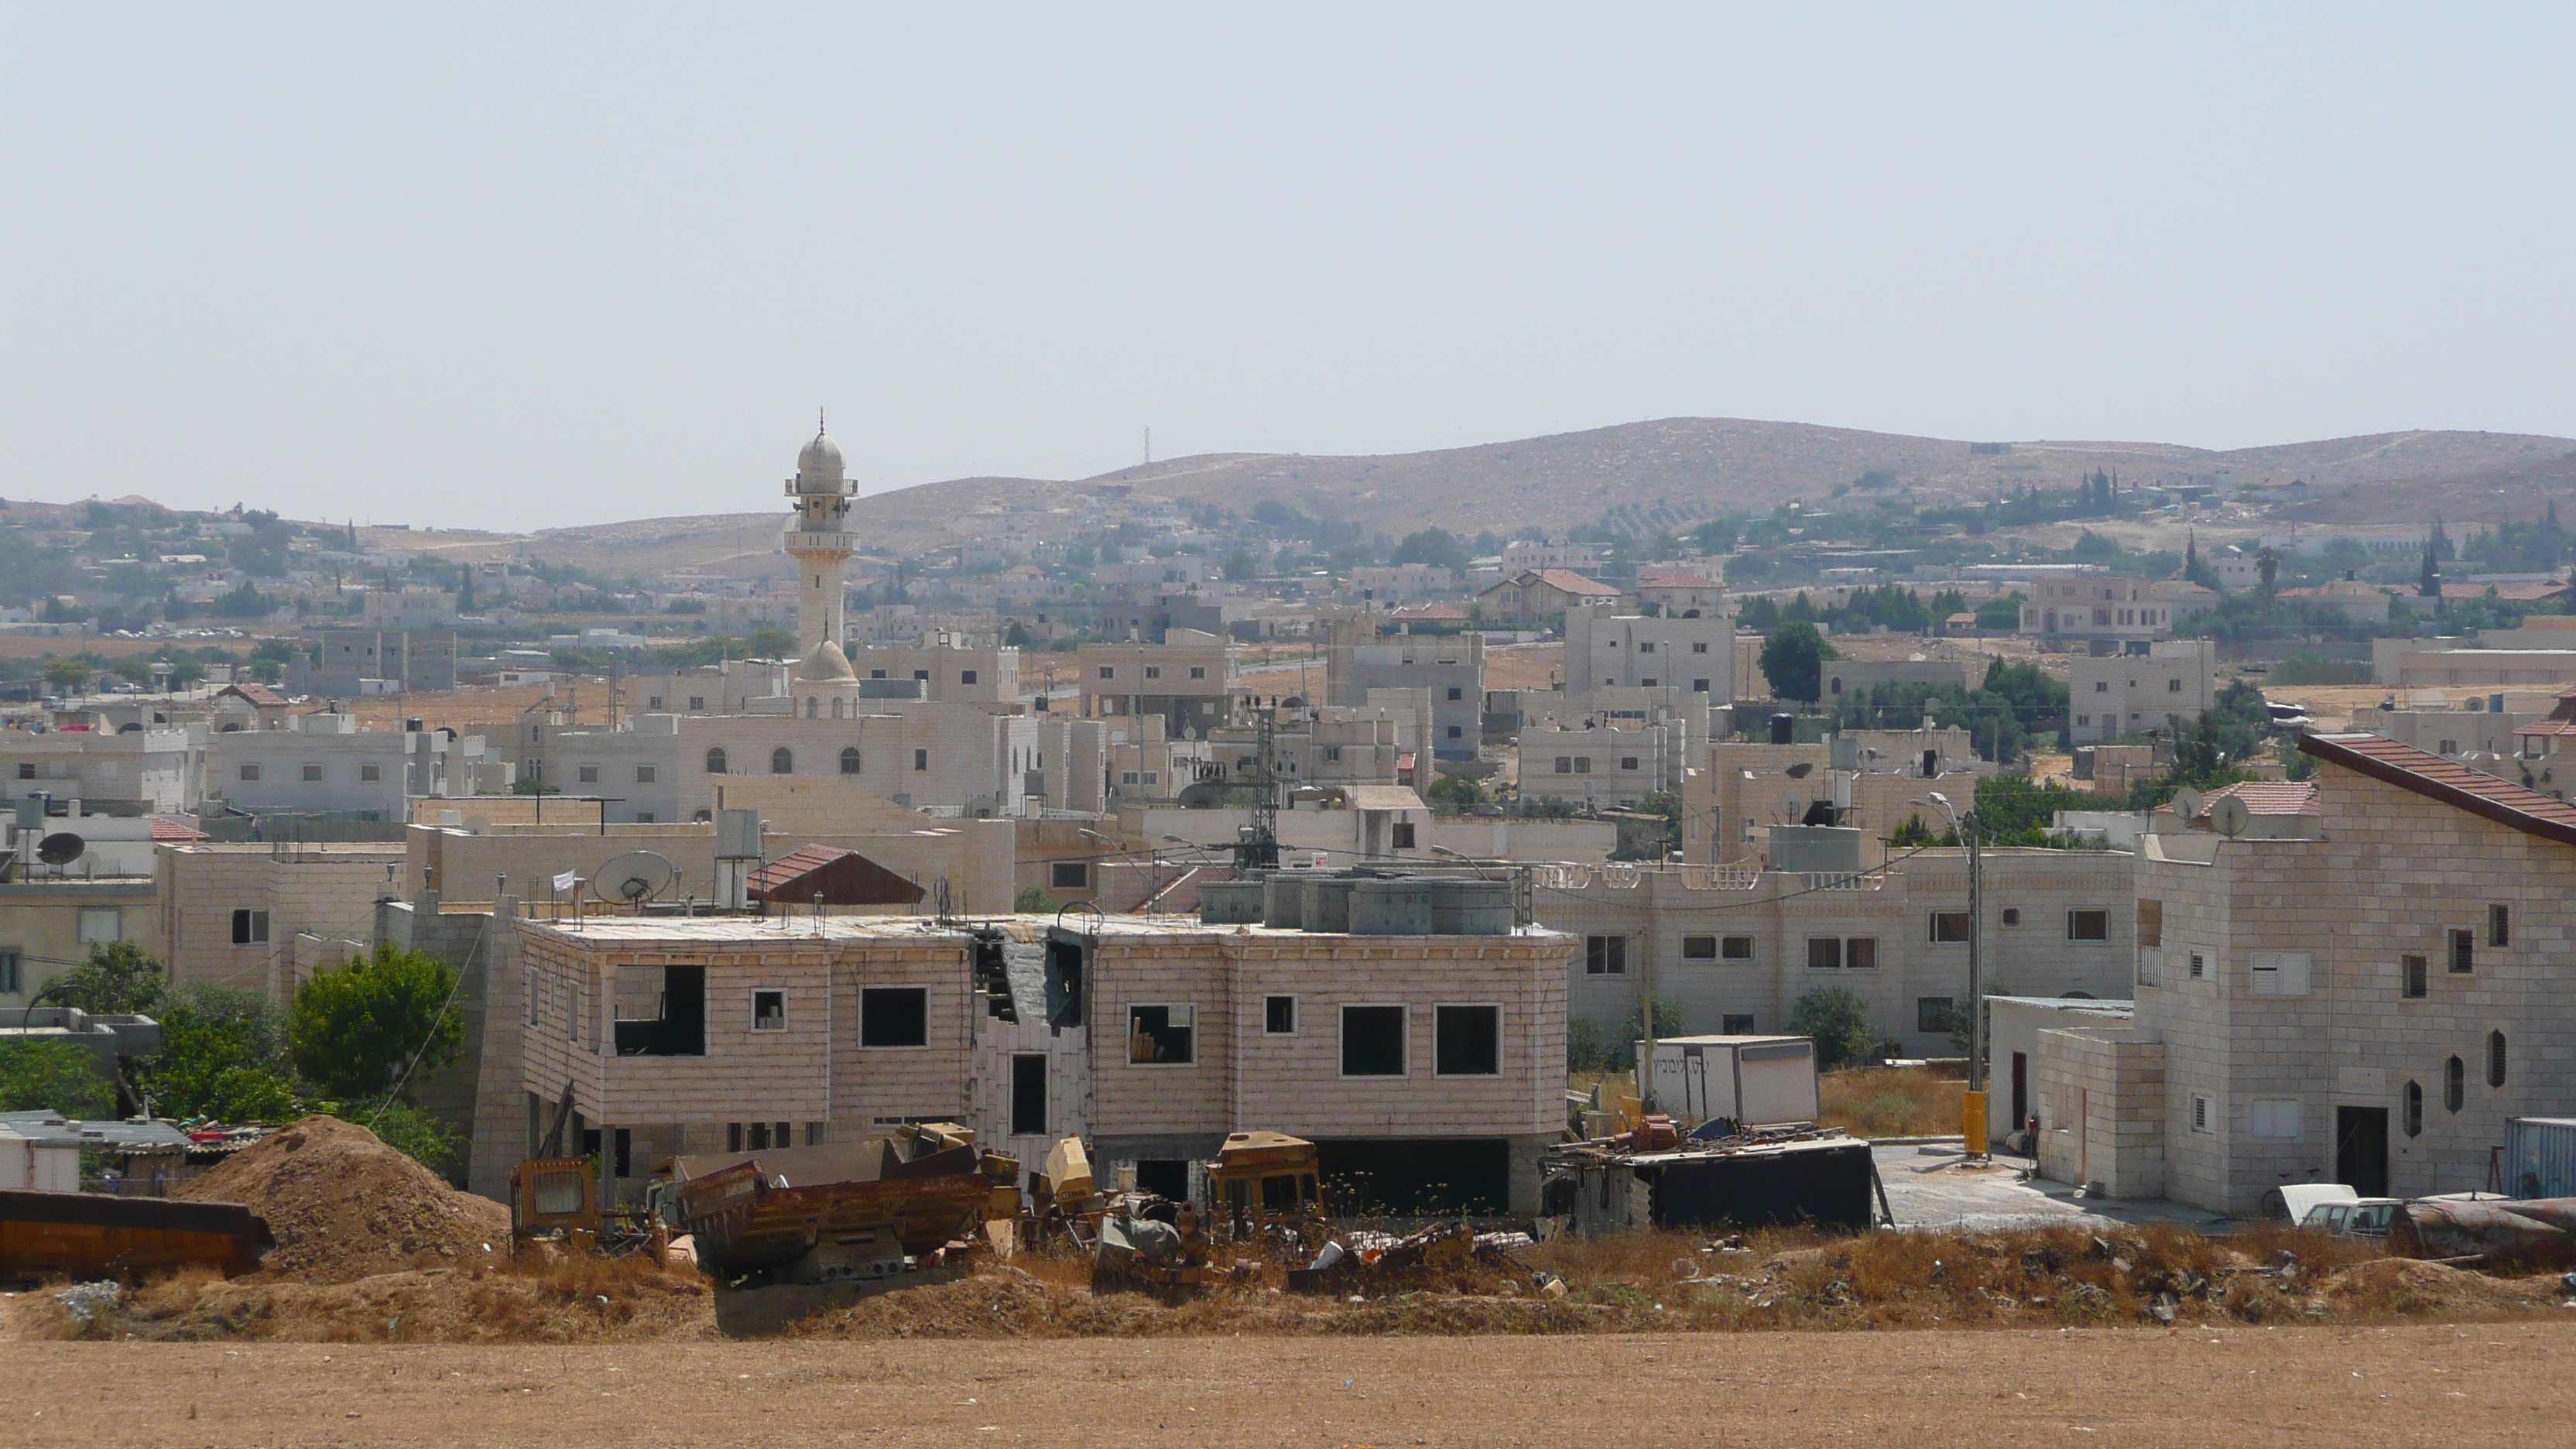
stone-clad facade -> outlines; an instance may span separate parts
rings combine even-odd
[[[759,919],[597,918],[579,925],[517,922],[512,953],[496,954],[484,1059],[487,1096],[517,1034],[514,1078],[531,1144],[568,1086],[582,1129],[625,1129],[628,1189],[669,1153],[741,1150],[786,1134],[796,1142],[864,1140],[905,1121],[956,1119],[1032,1165],[1057,1135],[1083,1134],[1104,1170],[1172,1168],[1211,1157],[1226,1132],[1265,1127],[1315,1139],[1332,1153],[1478,1146],[1496,1208],[1536,1209],[1538,1152],[1561,1129],[1567,937],[1535,928],[1494,936],[1354,936],[1109,916],[1061,926],[1050,917],[1007,917],[970,924],[858,917]],[[635,1021],[689,1017],[667,1003],[685,994],[703,1002],[703,1033],[675,1055],[644,1043]],[[1387,1054],[1350,1069],[1348,1007],[1379,1028]],[[992,973],[1007,970],[1014,1022],[1002,1019]],[[1043,1097],[1016,1090],[1024,1070],[1044,1075]],[[477,1145],[477,1175],[510,1155]]]
[[[2565,885],[2576,866],[2576,808],[2378,736],[2307,737],[2301,747],[2318,760],[2322,839],[2255,839],[2191,832],[2146,836],[2137,885],[2136,1041],[2162,1051],[2161,1081],[2136,1084],[2154,1095],[2165,1196],[2218,1211],[2253,1212],[2268,1189],[2293,1181],[2346,1181],[2366,1194],[2408,1195],[2487,1188],[2489,1161],[2510,1116],[2563,1114],[2576,1053],[2576,1000],[2567,989],[2567,961],[2576,919]],[[2050,1134],[2071,1131],[2078,1107],[2042,1089],[2043,1158]],[[2042,1035],[2042,1080],[2053,1048]]]

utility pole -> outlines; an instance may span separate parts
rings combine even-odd
[[[1974,1158],[1988,1155],[1984,1026],[1981,971],[1982,923],[1982,824],[1973,808],[1963,815],[1957,812],[1946,795],[1933,790],[1927,800],[1941,810],[1966,848],[1969,873],[1967,946],[1968,1078],[1962,1108],[1963,1151]]]

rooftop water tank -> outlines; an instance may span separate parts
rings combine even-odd
[[[1300,929],[1302,920],[1302,905],[1308,877],[1305,873],[1274,872],[1264,881],[1265,893],[1264,923],[1271,927],[1283,929]]]
[[[1348,929],[1353,935],[1426,935],[1432,932],[1433,895],[1429,881],[1411,878],[1356,881],[1349,896]]]
[[[1313,933],[1345,933],[1349,931],[1353,888],[1357,883],[1351,878],[1320,874],[1305,882],[1300,907],[1301,929]]]
[[[1258,924],[1265,919],[1266,884],[1259,880],[1205,882],[1200,888],[1201,923],[1213,925]]]
[[[1514,915],[1510,883],[1496,880],[1441,878],[1430,881],[1432,933],[1442,935],[1509,935],[1513,927]]]

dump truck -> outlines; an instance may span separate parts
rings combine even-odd
[[[133,1281],[152,1272],[185,1267],[211,1267],[228,1277],[253,1271],[275,1242],[268,1223],[242,1204],[66,1192],[0,1189],[0,1281],[25,1282],[60,1275],[82,1280],[114,1279]]]
[[[692,1234],[698,1262],[710,1276],[735,1284],[781,1281],[807,1283],[877,1279],[907,1271],[956,1240],[979,1236],[996,1191],[976,1148],[964,1143],[906,1156],[903,1140],[888,1138],[855,1145],[829,1145],[671,1158],[667,1182],[657,1185],[656,1199],[670,1228]]]

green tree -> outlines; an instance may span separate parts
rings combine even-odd
[[[1259,563],[1249,551],[1237,550],[1226,556],[1221,565],[1223,577],[1230,582],[1249,582],[1258,575]]]
[[[401,1101],[387,1100],[349,1111],[346,1118],[365,1124],[378,1138],[440,1177],[451,1179],[462,1162],[467,1144],[463,1136],[435,1117]]]
[[[0,1043],[0,1111],[52,1111],[74,1119],[95,1120],[112,1116],[117,1108],[114,1084],[98,1070],[95,1056],[86,1046],[63,1040],[24,1040]]]
[[[1390,556],[1390,564],[1418,563],[1463,571],[1470,560],[1465,545],[1447,530],[1435,527],[1408,535],[1396,545]]]
[[[1759,656],[1759,664],[1776,697],[1811,702],[1820,699],[1823,663],[1836,656],[1813,625],[1804,621],[1784,622],[1769,633]]]
[[[796,638],[786,630],[774,627],[765,627],[750,632],[743,640],[743,647],[754,658],[781,658],[793,656],[798,648]]]
[[[2264,594],[2268,595],[2275,591],[2275,583],[2283,557],[2277,548],[2267,544],[2258,550],[2256,560],[2260,578],[2260,588]]]
[[[103,1015],[154,1013],[166,998],[167,980],[163,965],[132,942],[93,944],[85,961],[58,977],[45,992],[49,1001]]]
[[[84,686],[91,676],[92,670],[78,659],[57,658],[47,660],[42,669],[42,675],[47,684],[58,693],[68,693]]]
[[[288,1017],[288,1051],[297,1073],[326,1092],[345,1099],[371,1098],[394,1092],[407,1100],[421,1075],[455,1062],[461,1052],[462,1024],[451,1006],[457,979],[454,969],[433,957],[386,944],[373,955],[312,977],[295,995]]]
[[[1425,792],[1428,802],[1440,811],[1460,812],[1486,802],[1486,795],[1475,780],[1465,775],[1447,774],[1438,776]]]
[[[238,1122],[281,1122],[303,1115],[306,1107],[287,1060],[282,1015],[264,994],[217,987],[188,987],[172,992],[161,1011],[162,1041],[158,1054],[136,1068],[137,1087],[149,1097],[156,1115]]]
[[[1039,914],[1054,910],[1055,904],[1044,889],[1036,886],[1025,886],[1016,891],[1013,907],[1015,914]]]
[[[1879,1038],[1871,1027],[1862,1001],[1856,994],[1842,987],[1819,987],[1806,992],[1793,1003],[1790,1019],[1792,1032],[1813,1039],[1819,1069],[1832,1070],[1870,1060]]]

